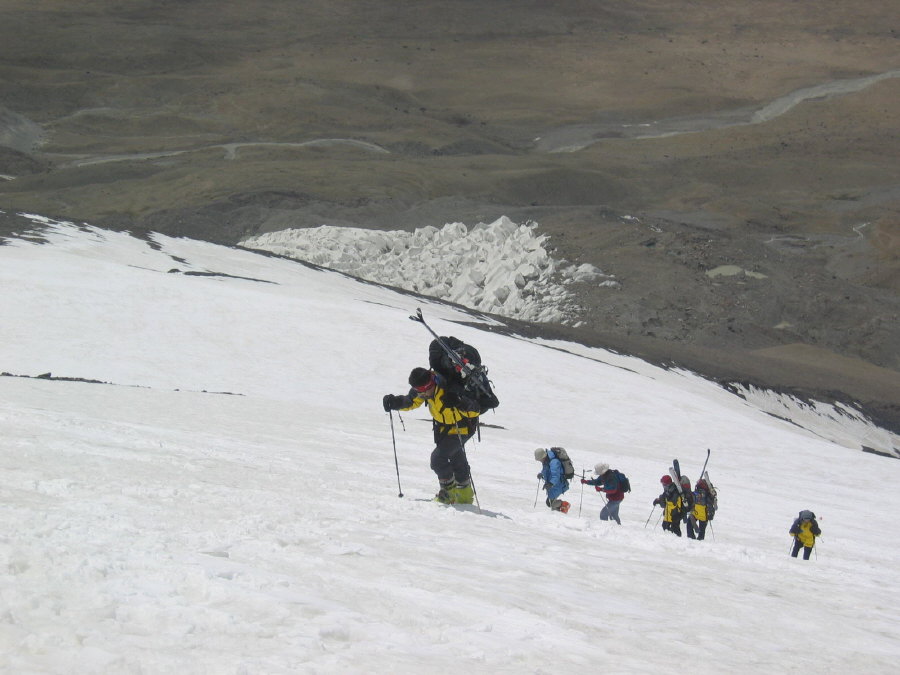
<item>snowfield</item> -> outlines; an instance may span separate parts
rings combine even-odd
[[[504,335],[496,321],[329,271],[245,250],[156,235],[149,239],[33,217],[41,236],[6,240],[0,251],[0,396],[0,671],[7,673],[638,673],[683,670],[699,673],[894,673],[900,653],[900,550],[897,546],[900,461],[860,451],[875,438],[887,452],[900,449],[896,436],[844,411],[781,402],[793,424],[689,372],[664,370],[630,357],[577,345]],[[468,450],[481,511],[463,511],[430,502],[438,483],[428,467],[432,430],[422,410],[390,416],[380,408],[384,393],[403,393],[409,369],[426,363],[429,334],[407,317],[418,307],[439,334],[452,334],[480,348],[501,402]],[[599,521],[600,495],[572,484],[569,514],[551,513],[539,500],[535,446],[564,445],[580,470],[604,461],[628,474],[633,487],[622,507],[623,526]],[[660,529],[652,502],[674,457],[694,481],[707,449],[721,507],[706,542],[678,539]],[[810,562],[790,558],[788,528],[800,509],[815,510],[824,533]]]

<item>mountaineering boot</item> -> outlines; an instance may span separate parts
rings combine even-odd
[[[450,504],[454,503],[454,498],[448,490],[441,488],[434,498],[434,501],[445,504]]]
[[[551,509],[555,511],[559,511],[563,513],[567,513],[570,507],[570,503],[559,499],[554,499],[551,504]]]
[[[456,499],[454,494],[456,486],[454,478],[447,481],[440,481],[440,487],[439,491],[433,500],[440,503],[449,504],[455,503]]]
[[[453,495],[455,503],[464,504],[472,504],[474,497],[474,490],[471,483],[471,480],[467,480],[457,484],[451,493]]]

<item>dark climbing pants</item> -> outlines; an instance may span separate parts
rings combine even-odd
[[[809,560],[812,551],[812,547],[807,547],[803,546],[801,541],[799,538],[795,538],[794,545],[791,554],[792,557],[797,557],[800,549],[802,546],[804,550],[803,559],[805,560]]]
[[[689,538],[700,540],[704,540],[707,527],[709,521],[699,521],[692,516],[689,516],[686,524],[687,534]]]
[[[678,520],[674,520],[671,522],[663,521],[662,526],[663,529],[672,532],[679,537],[683,536],[682,535],[680,527],[680,517]]]
[[[470,468],[464,446],[465,442],[469,440],[470,435],[463,435],[451,434],[441,438],[432,452],[430,465],[441,483],[446,483],[455,478],[457,484],[465,484],[470,478]]]

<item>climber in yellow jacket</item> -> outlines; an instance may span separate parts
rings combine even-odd
[[[430,466],[439,479],[439,491],[435,498],[438,502],[472,504],[474,497],[474,488],[471,481],[470,469],[464,445],[477,431],[481,406],[460,384],[450,383],[442,376],[430,370],[419,367],[412,370],[409,377],[410,391],[405,395],[384,395],[383,400],[384,410],[412,410],[426,404],[433,420],[433,432],[435,447],[432,452]]]
[[[653,501],[653,505],[659,505],[664,509],[662,529],[669,531],[680,537],[682,536],[680,526],[681,521],[684,515],[684,504],[680,493],[673,481],[671,475],[663,475],[660,480],[663,487],[663,493]]]
[[[794,538],[794,542],[791,554],[792,557],[797,557],[800,548],[803,547],[804,551],[803,559],[808,560],[815,544],[816,537],[821,536],[821,531],[816,519],[815,514],[811,511],[805,510],[800,512],[798,516],[793,523],[789,532]]]

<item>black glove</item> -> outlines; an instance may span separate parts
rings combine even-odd
[[[543,473],[541,472],[540,471],[537,475],[537,478],[540,479],[543,477]]]
[[[551,485],[551,483],[547,482],[545,482],[543,486],[543,490],[545,490],[545,491],[549,489]]]
[[[399,397],[389,394],[384,396],[383,401],[383,407],[386,413],[397,408],[398,410],[397,400]]]
[[[660,505],[660,501],[658,498],[654,500],[652,504],[655,506],[658,505]]]
[[[460,405],[461,401],[459,395],[450,391],[446,391],[442,398],[443,405],[446,407],[456,407]]]

